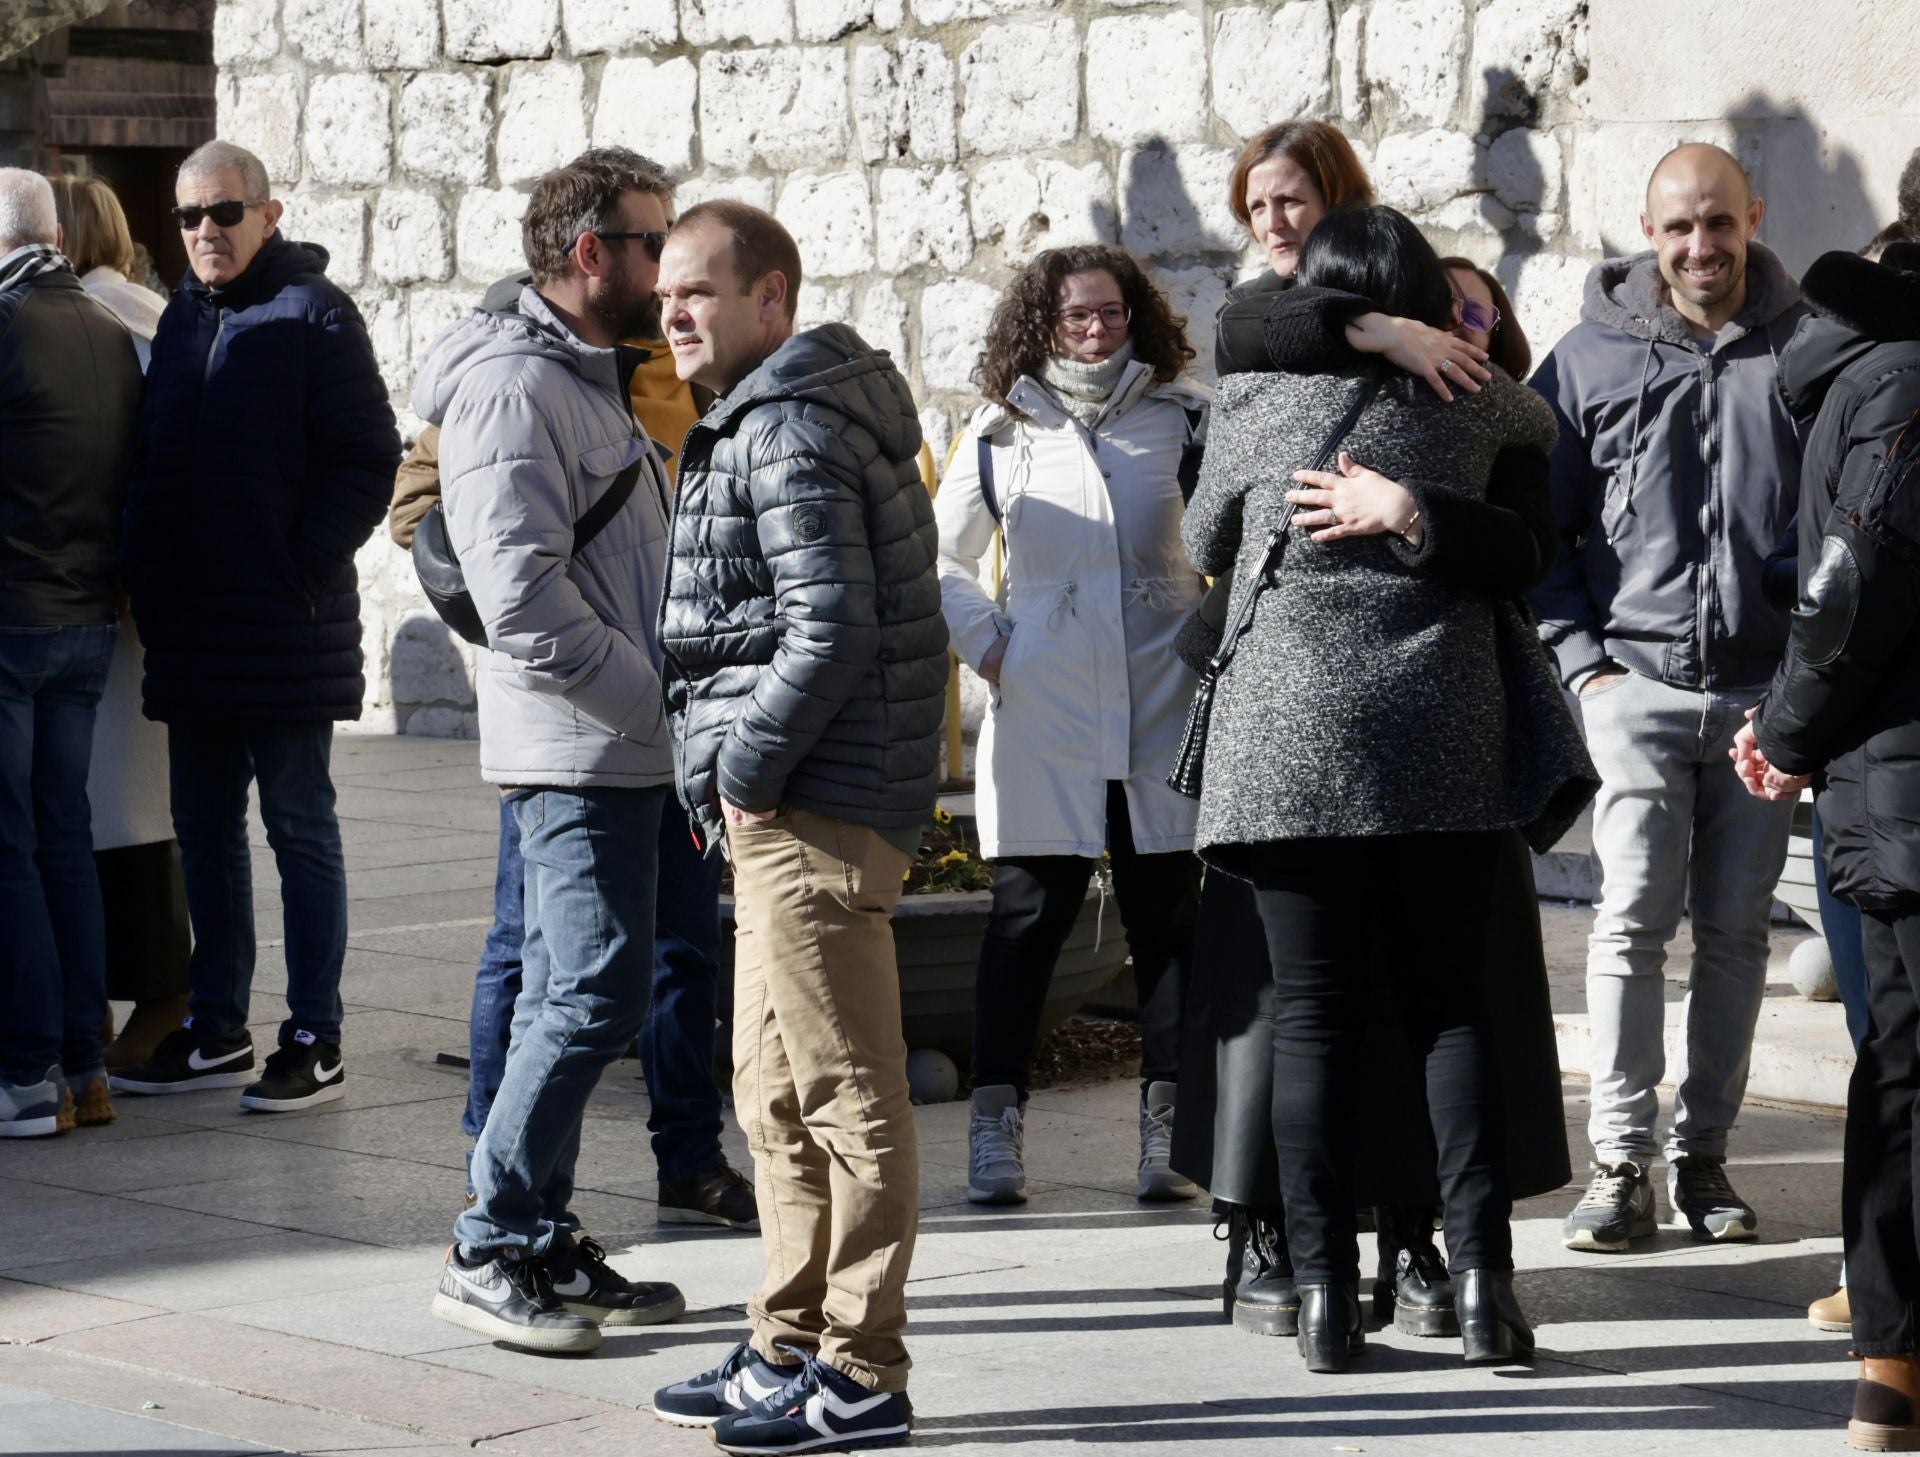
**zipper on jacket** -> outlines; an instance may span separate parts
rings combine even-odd
[[[209,382],[215,355],[225,329],[226,311],[216,302],[214,306],[215,330],[209,345],[203,365],[203,400],[205,386]]]
[[[1703,492],[1699,522],[1703,538],[1696,592],[1696,635],[1695,686],[1704,689],[1711,680],[1708,661],[1713,609],[1713,587],[1720,450],[1717,404],[1718,355],[1710,351],[1701,357],[1703,416],[1701,438],[1704,457]]]

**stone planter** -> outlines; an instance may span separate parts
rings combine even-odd
[[[946,892],[902,897],[892,915],[901,984],[903,1028],[908,1049],[938,1048],[964,1069],[970,1062],[975,971],[991,898],[988,892]],[[1061,952],[1042,1015],[1041,1036],[1050,1032],[1117,977],[1129,955],[1117,909],[1109,906],[1102,926],[1097,882]],[[723,896],[722,974],[730,985],[732,976],[732,898]]]

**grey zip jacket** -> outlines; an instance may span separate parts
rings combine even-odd
[[[488,635],[478,683],[482,776],[496,785],[651,788],[674,782],[655,625],[664,574],[669,505],[667,481],[651,443],[632,416],[618,351],[586,345],[562,324],[534,289],[525,288],[514,312],[474,312],[439,336],[423,358],[412,398],[417,414],[441,428],[439,459],[448,532]],[[636,456],[643,457],[640,478],[621,512],[576,556],[573,526]]]
[[[1553,498],[1561,536],[1559,559],[1530,597],[1565,684],[1613,664],[1682,688],[1727,690],[1763,687],[1786,649],[1787,617],[1763,592],[1766,562],[1788,536],[1796,509],[1801,450],[1799,434],[1776,381],[1777,359],[1804,313],[1796,283],[1770,249],[1749,244],[1747,304],[1706,348],[1668,303],[1653,251],[1602,262],[1588,275],[1581,322],[1556,345],[1530,381],[1554,407],[1560,435],[1551,456]]]

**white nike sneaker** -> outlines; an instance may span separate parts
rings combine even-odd
[[[598,1349],[602,1339],[598,1322],[569,1312],[554,1292],[548,1270],[540,1259],[510,1259],[497,1256],[474,1265],[462,1262],[457,1245],[449,1248],[430,1311],[435,1317],[507,1345],[538,1353],[585,1353]]]
[[[245,1086],[256,1078],[253,1045],[245,1032],[234,1038],[223,1038],[194,1029],[189,1021],[163,1038],[147,1061],[108,1073],[113,1091],[153,1095]]]
[[[241,1107],[258,1112],[289,1112],[344,1097],[343,1061],[339,1045],[315,1041],[310,1033],[296,1033],[296,1040],[276,1049],[267,1059],[260,1078],[247,1086],[240,1099]]]

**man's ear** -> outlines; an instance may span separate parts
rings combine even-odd
[[[1639,225],[1644,238],[1651,243],[1654,239],[1654,230],[1652,221],[1649,215],[1643,212],[1639,218]]]
[[[56,222],[56,230],[55,247],[56,251],[64,252],[65,242],[65,233],[64,226]]]
[[[776,315],[785,317],[788,294],[788,279],[781,270],[773,270],[764,276],[756,286],[758,309],[763,318],[771,318]]]
[[[1750,204],[1747,214],[1747,231],[1749,238],[1756,234],[1764,217],[1765,209],[1764,199],[1755,196]]]
[[[284,206],[279,200],[269,200],[263,206],[263,213],[265,224],[264,234],[269,237],[273,235],[284,212]]]

